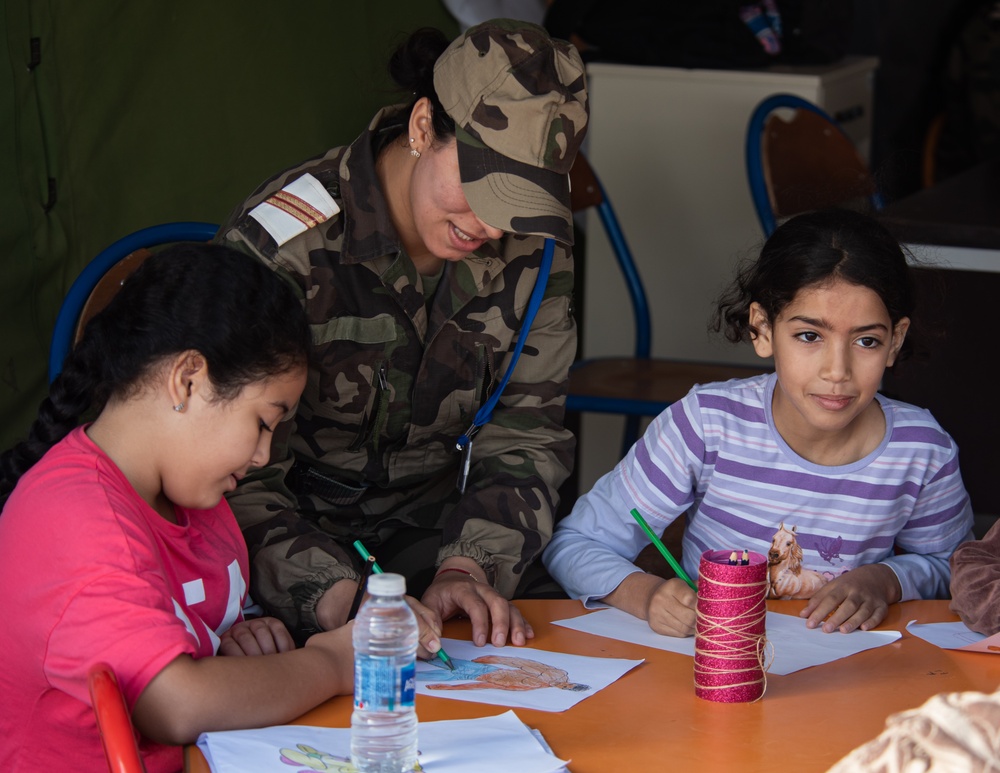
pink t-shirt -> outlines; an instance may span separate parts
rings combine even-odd
[[[103,661],[113,666],[130,710],[153,676],[184,652],[198,659],[216,653],[219,635],[241,618],[248,577],[247,547],[226,501],[209,510],[177,510],[178,524],[168,522],[141,499],[121,472],[80,427],[52,448],[19,482],[0,516],[0,641],[0,769],[7,772],[57,769],[104,773],[107,768],[88,693],[87,670],[93,663]],[[140,745],[148,773],[181,769],[182,749],[142,741]]]

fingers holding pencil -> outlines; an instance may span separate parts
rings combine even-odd
[[[430,660],[436,658],[442,662],[449,670],[453,670],[454,666],[447,655],[441,647],[442,620],[435,610],[428,607],[412,596],[407,595],[405,599],[407,603],[414,612],[417,618],[419,626],[419,644],[418,655],[421,659]]]
[[[419,638],[420,656],[429,658],[436,657],[450,670],[455,670],[455,665],[441,646],[440,637],[442,626],[442,618],[438,613],[411,596],[406,596],[405,599],[417,617],[420,633]],[[360,603],[366,579],[368,573],[380,574],[384,572],[359,539],[353,543],[356,550],[366,562],[362,582],[359,586],[358,593],[354,607],[355,612]]]
[[[647,614],[647,621],[650,629],[659,634],[676,637],[686,637],[694,635],[697,621],[697,594],[681,578],[671,578],[658,587],[650,598]]]

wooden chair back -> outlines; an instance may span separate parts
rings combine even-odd
[[[591,207],[600,205],[604,200],[600,185],[593,169],[583,153],[579,151],[570,172],[571,198],[571,208],[573,212],[579,212]]]
[[[110,268],[97,283],[84,304],[77,322],[73,341],[74,345],[79,341],[87,324],[91,318],[104,309],[121,287],[125,280],[149,257],[153,254],[149,249],[141,248],[127,255]]]
[[[794,94],[778,93],[763,99],[751,113],[746,131],[745,154],[747,176],[751,197],[765,236],[770,237],[780,221],[801,213],[829,207],[841,207],[872,211],[881,210],[883,202],[867,163],[850,138],[835,120],[819,106]]]
[[[775,215],[785,217],[826,207],[841,206],[864,201],[875,193],[875,183],[864,160],[847,136],[823,117],[809,110],[795,110],[789,121],[776,111],[768,118],[763,141],[764,173]]]
[[[848,137],[837,127],[818,114],[809,110],[793,110],[790,120],[776,110],[767,120],[762,143],[763,168],[775,216],[783,218],[805,212],[833,206],[848,206],[866,201],[876,193],[876,186],[867,164]]]

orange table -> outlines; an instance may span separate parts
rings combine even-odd
[[[823,665],[786,675],[768,677],[765,696],[754,704],[720,704],[696,698],[693,686],[693,658],[552,626],[550,622],[584,613],[579,602],[564,600],[517,601],[537,634],[528,646],[575,654],[646,660],[643,664],[597,694],[562,713],[517,709],[520,720],[540,731],[558,756],[569,760],[572,773],[675,770],[750,773],[754,771],[823,771],[853,748],[882,731],[887,714],[918,706],[935,693],[972,690],[991,692],[1000,684],[1000,656],[941,649],[905,632],[907,621],[940,622],[956,620],[945,601],[919,601],[893,605],[882,628],[903,631],[902,640]],[[416,703],[421,721],[494,716],[507,708],[419,695]],[[335,698],[302,716],[297,723],[348,728],[352,701],[348,696]],[[468,621],[449,621],[444,628],[447,638],[468,639],[472,635]],[[186,769],[191,773],[209,773],[209,767],[195,747],[188,748]],[[800,601],[768,602],[769,610],[795,615],[805,603]]]

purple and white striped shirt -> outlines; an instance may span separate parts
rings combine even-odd
[[[959,472],[957,446],[928,411],[877,395],[887,423],[883,442],[868,456],[844,466],[818,466],[795,453],[775,430],[770,404],[777,377],[771,375],[700,386],[658,416],[624,459],[578,500],[571,514],[559,523],[544,556],[547,568],[569,594],[589,604],[613,591],[627,575],[638,570],[631,561],[649,541],[629,513],[635,507],[658,534],[679,516],[689,513],[683,540],[683,567],[696,578],[700,555],[707,550],[750,550],[766,554],[779,527],[794,528],[805,566],[830,578],[860,565],[881,562],[893,569],[900,581],[904,599],[947,597],[949,578],[948,557],[961,542],[971,539],[972,509]],[[894,556],[894,545],[906,553]]]

